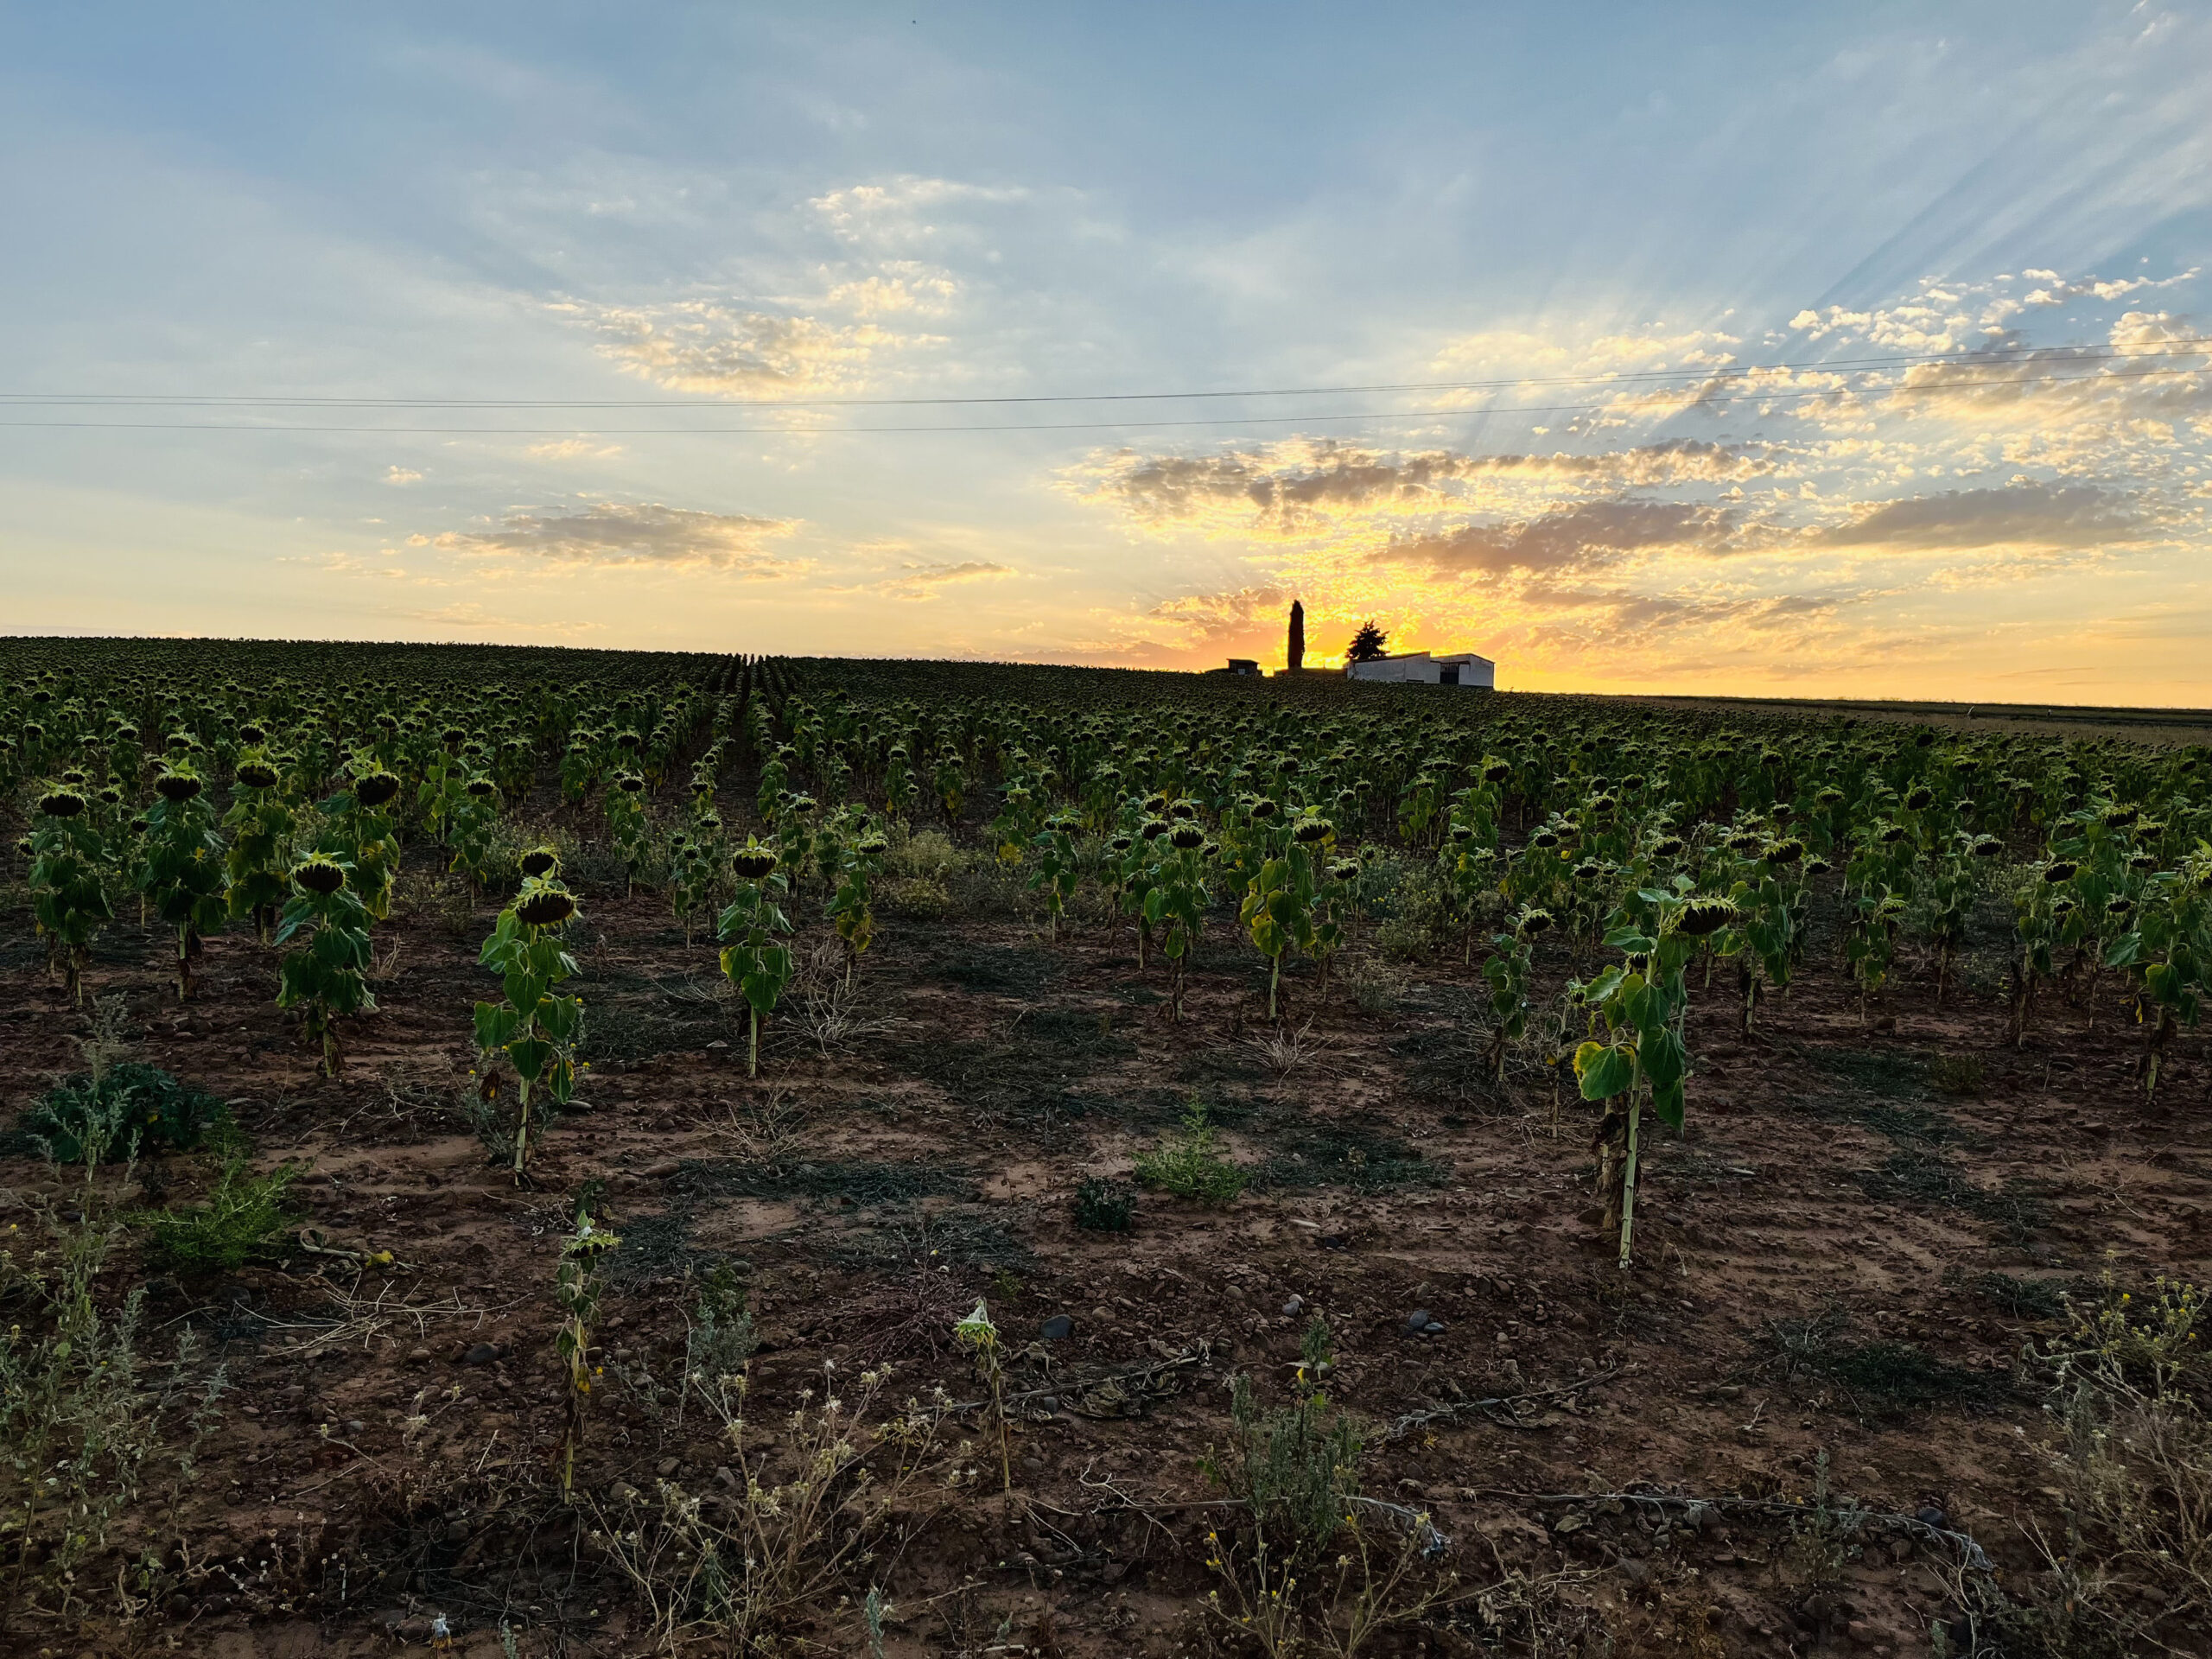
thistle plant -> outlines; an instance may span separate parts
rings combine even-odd
[[[504,910],[480,955],[480,964],[502,976],[503,996],[499,1002],[478,1001],[474,1008],[474,1033],[479,1050],[486,1058],[503,1054],[517,1077],[519,1098],[512,1166],[518,1185],[524,1179],[528,1158],[543,1127],[533,1117],[566,1106],[574,1097],[577,1049],[583,1032],[583,1004],[579,997],[560,995],[556,988],[580,970],[562,941],[568,924],[579,913],[575,899],[553,877],[528,877],[514,901]]]
[[[286,903],[290,891],[290,862],[297,817],[280,790],[281,777],[276,766],[257,748],[241,756],[234,772],[233,804],[221,823],[229,842],[225,861],[228,914],[234,919],[250,917],[262,942],[269,944],[276,911]]]
[[[62,969],[66,988],[73,1004],[82,1003],[83,976],[92,942],[113,918],[105,885],[110,855],[79,791],[59,785],[41,794],[30,842],[32,859],[29,874],[35,925],[47,941],[51,960]]]
[[[1703,938],[1730,925],[1736,911],[1726,899],[1652,888],[1636,895],[1656,918],[1656,937],[1629,923],[1609,931],[1605,943],[1624,953],[1625,963],[1606,969],[1593,982],[1573,985],[1590,1016],[1593,1034],[1577,1049],[1572,1062],[1582,1097],[1605,1108],[1596,1138],[1607,1225],[1618,1227],[1620,1268],[1630,1266],[1643,1111],[1647,1103],[1677,1132],[1681,1128],[1690,1065],[1683,1034],[1688,1003],[1684,969]],[[1594,1034],[1602,1021],[1605,1041]]]
[[[224,846],[205,796],[205,783],[187,763],[178,762],[156,780],[156,800],[147,810],[137,879],[154,918],[175,931],[177,944],[177,986],[180,1002],[189,998],[192,962],[200,953],[204,935],[219,930],[227,914],[224,897]]]
[[[585,1201],[576,1211],[573,1230],[562,1241],[553,1296],[563,1314],[556,1344],[567,1372],[566,1410],[561,1453],[563,1501],[572,1502],[575,1452],[582,1440],[584,1415],[599,1370],[590,1363],[590,1351],[604,1284],[597,1268],[601,1257],[620,1244],[620,1237],[595,1223]]]
[[[325,855],[315,855],[298,865],[289,874],[294,893],[284,907],[274,943],[282,945],[307,932],[306,944],[287,953],[279,964],[278,1007],[302,1011],[305,1035],[320,1046],[325,1076],[336,1077],[341,1058],[334,1020],[377,1010],[365,976],[371,960],[370,916],[351,887],[346,866]]]
[[[779,903],[787,891],[787,881],[777,869],[778,851],[751,838],[733,857],[732,865],[737,879],[735,894],[719,918],[717,931],[723,946],[719,957],[722,973],[747,1004],[748,1020],[747,1076],[757,1077],[760,1027],[764,1018],[772,1014],[793,972],[790,946],[776,941],[793,930]]]

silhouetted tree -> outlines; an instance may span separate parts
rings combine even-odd
[[[1388,634],[1378,628],[1371,618],[1363,623],[1351,639],[1345,654],[1347,664],[1376,660],[1387,655]]]
[[[1287,657],[1287,665],[1290,672],[1295,674],[1302,670],[1305,645],[1303,602],[1294,599],[1289,614]]]

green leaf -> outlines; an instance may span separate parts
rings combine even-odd
[[[1583,1099],[1600,1102],[1624,1091],[1634,1081],[1636,1068],[1634,1046],[1628,1045],[1608,1046],[1588,1040],[1577,1050],[1573,1065]]]

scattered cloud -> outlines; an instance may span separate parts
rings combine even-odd
[[[919,600],[930,598],[949,585],[1007,577],[1018,574],[1011,567],[987,560],[966,560],[955,563],[908,564],[898,574],[874,585],[876,591],[903,599]]]
[[[407,486],[422,481],[425,475],[420,471],[404,467],[395,463],[389,466],[384,481],[392,486]]]
[[[1742,518],[1737,509],[1698,504],[1619,499],[1577,505],[1517,523],[1464,525],[1447,532],[1394,540],[1372,555],[1379,563],[1426,565],[1433,570],[1487,575],[1554,575],[1618,562],[1627,556],[1662,550],[1685,550],[1707,553],[1726,552]]]
[[[1683,437],[1626,448],[1586,453],[1474,454],[1450,450],[1390,453],[1332,440],[1299,439],[1199,455],[1147,455],[1130,448],[1098,454],[1065,476],[1079,497],[1112,505],[1141,524],[1157,527],[1208,523],[1287,537],[1308,536],[1362,516],[1421,516],[1478,503],[1501,486],[1526,484],[1545,491],[1603,491],[1753,480],[1774,468],[1764,446],[1742,447]]]
[[[547,511],[524,509],[512,512],[485,529],[412,535],[409,543],[474,557],[522,556],[574,567],[631,567],[705,569],[754,580],[793,575],[807,568],[803,562],[778,557],[769,552],[769,544],[797,529],[797,521],[734,514],[721,514],[651,504],[635,505],[605,502],[574,508]]]
[[[532,459],[556,461],[613,458],[623,454],[626,446],[580,437],[572,437],[535,443],[527,447],[526,453]]]
[[[2020,479],[2003,487],[1960,490],[1861,505],[1846,523],[1821,532],[1817,541],[1827,547],[1878,547],[1912,551],[1967,550],[2010,546],[2055,549],[2085,549],[2140,540],[2157,532],[2148,510],[2141,499],[2092,485],[2050,483]]]
[[[870,373],[885,358],[944,345],[942,336],[897,333],[872,321],[827,321],[791,310],[758,308],[708,300],[686,300],[656,305],[591,305],[577,301],[561,301],[550,309],[595,334],[601,351],[623,369],[670,390],[707,395],[801,395],[855,391],[868,384]]]

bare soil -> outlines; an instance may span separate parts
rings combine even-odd
[[[1338,1334],[1333,1396],[1375,1425],[1363,1491],[1433,1516],[1470,1591],[1514,1573],[1554,1575],[1555,1652],[1603,1630],[1614,1653],[1922,1652],[1947,1605],[1944,1546],[1902,1539],[1851,1562],[1843,1585],[1815,1597],[1793,1569],[1789,1524],[1743,1503],[1688,1525],[1554,1497],[1650,1489],[1699,1497],[1802,1499],[1825,1452],[1833,1490],[1885,1512],[1937,1509],[2012,1574],[2039,1567],[2034,1534],[2063,1538],[2038,1446],[2049,1429],[2013,1364],[2058,1283],[2212,1274],[2211,1063],[2190,1039],[2152,1115],[2134,1086],[2134,1038],[2118,1007],[2049,1005],[2017,1052],[1983,968],[1943,1005],[1908,971],[1866,1027],[1829,959],[1742,1032],[1729,986],[1694,997],[1688,1129],[1649,1146],[1633,1270],[1620,1271],[1591,1211],[1592,1115],[1541,1065],[1516,1057],[1502,1088],[1484,1075],[1477,973],[1452,957],[1408,967],[1361,1012],[1339,974],[1325,1003],[1306,971],[1286,979],[1302,1054],[1285,1071],[1262,1052],[1265,970],[1224,920],[1202,951],[1179,1025],[1125,928],[1079,927],[1057,944],[1026,921],[884,922],[848,1031],[817,1042],[795,1016],[775,1022],[754,1084],[706,940],[689,944],[656,899],[589,893],[579,936],[594,1069],[519,1189],[467,1126],[471,1001],[492,989],[474,956],[495,910],[420,886],[378,938],[381,1013],[353,1033],[344,1075],[327,1081],[272,1001],[275,954],[238,930],[209,943],[195,999],[175,1004],[166,939],[118,925],[98,949],[91,989],[129,997],[140,1058],[227,1099],[262,1167],[296,1160],[301,1222],[397,1259],[365,1271],[296,1249],[216,1281],[150,1283],[150,1344],[195,1325],[221,1351],[236,1389],[199,1480],[162,1538],[180,1586],[140,1643],[239,1658],[422,1648],[442,1612],[469,1659],[498,1654],[503,1619],[527,1655],[642,1652],[636,1605],[551,1490],[565,1399],[550,1297],[558,1240],[588,1181],[618,1233],[598,1356],[610,1377],[589,1415],[577,1484],[596,1503],[664,1476],[710,1489],[726,1454],[703,1431],[656,1425],[626,1378],[674,1372],[697,1279],[718,1262],[741,1274],[762,1340],[753,1386],[764,1420],[787,1411],[824,1366],[897,1365],[899,1392],[981,1397],[949,1325],[982,1295],[1009,1338],[1016,1506],[1001,1503],[994,1467],[876,1570],[891,1586],[887,1652],[1118,1655],[1203,1651],[1208,1447],[1224,1442],[1232,1371],[1278,1400],[1313,1313]],[[1255,1182],[1225,1209],[1145,1193],[1129,1236],[1078,1230],[1070,1205],[1083,1177],[1124,1174],[1198,1095]],[[45,976],[22,912],[0,916],[0,1122],[78,1064],[83,1020]],[[1484,1652],[1473,1601],[1373,1652]],[[0,1165],[11,1206],[57,1187],[53,1172],[21,1156]],[[1929,1072],[1934,1056],[1980,1057],[1980,1086],[1946,1095]],[[103,1637],[42,1630],[12,1651],[106,1651]],[[171,1160],[169,1202],[207,1185],[200,1161]],[[402,1445],[402,1419],[432,1414],[428,1457]],[[1563,945],[1539,965],[1547,992],[1572,969]]]

